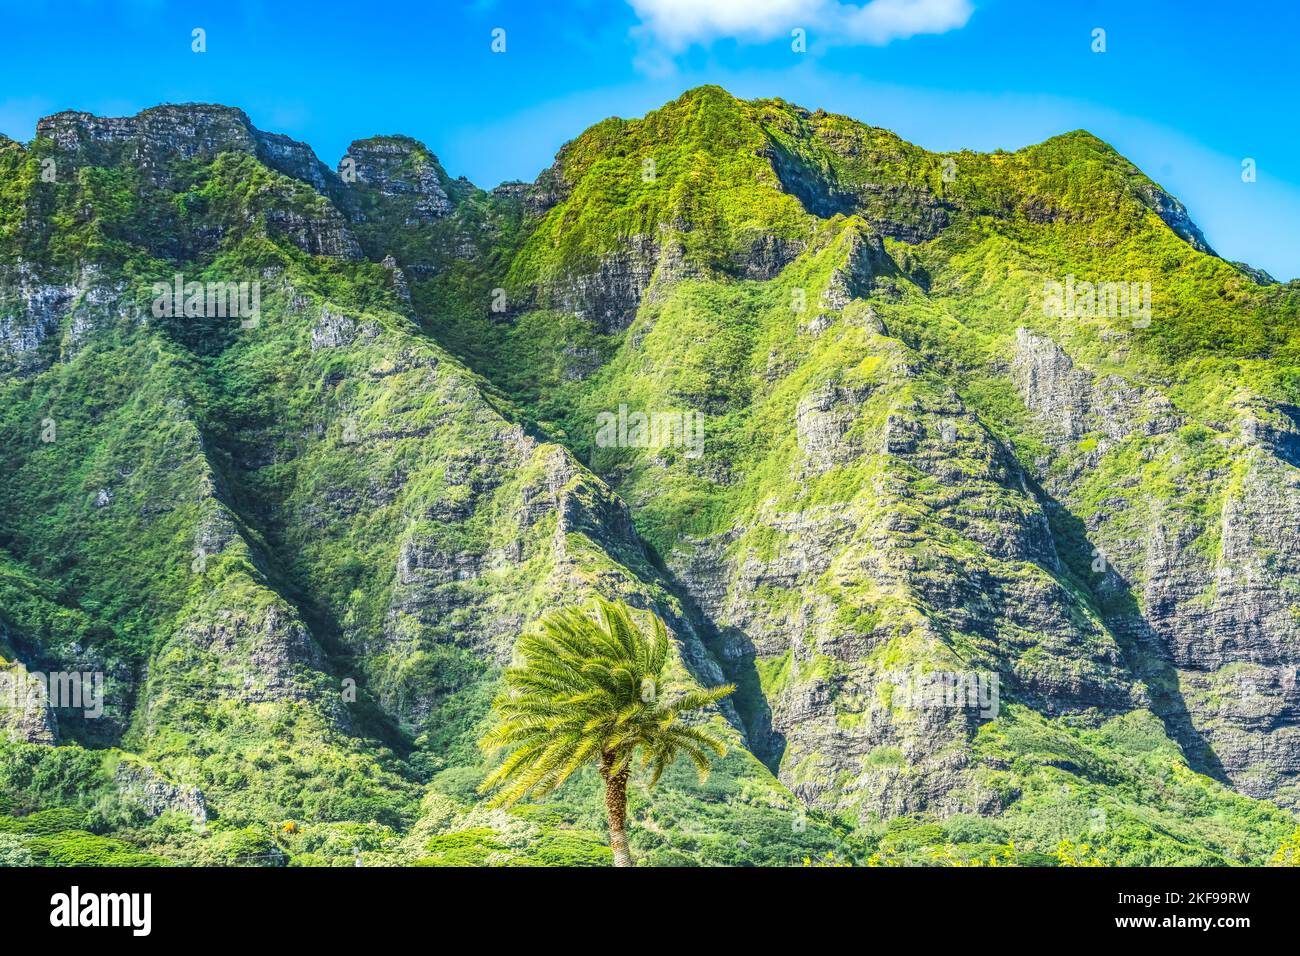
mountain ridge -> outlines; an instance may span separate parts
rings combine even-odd
[[[203,117],[229,114],[250,136],[253,141],[273,158],[292,157],[296,159],[276,168],[319,188],[325,184],[317,169],[329,169],[309,145],[286,135],[260,130],[242,109],[215,103],[162,103],[130,116],[106,117],[72,109],[63,110],[37,120],[37,133],[71,145],[73,137],[88,131],[91,138],[111,139],[138,130],[143,120],[175,114]],[[789,108],[806,118],[826,118],[861,124],[847,115],[808,110],[779,98],[761,98],[748,101],[738,100],[721,87],[706,85],[686,90],[674,103],[696,103],[709,97],[720,96],[737,103],[770,104]],[[1153,183],[1161,199],[1169,201],[1169,215],[1180,225],[1169,224],[1194,246],[1212,253],[1196,225],[1187,215],[1185,207],[1169,193]],[[1039,143],[1023,147],[1009,154],[1014,155],[1080,140],[1101,146],[1127,165],[1137,169],[1102,139],[1086,129],[1077,129],[1056,134]],[[339,166],[348,158],[350,150],[360,145],[378,141],[400,141],[429,154],[441,179],[450,180],[437,157],[423,141],[403,133],[373,134],[354,141],[340,159]],[[954,153],[931,152],[915,146],[883,128],[867,127],[887,134],[903,146],[935,156],[946,157],[969,152],[965,149]],[[645,123],[646,117],[628,119],[612,116],[588,128],[588,133],[608,124]],[[538,178],[530,182],[519,180],[503,182],[487,191],[501,190],[520,185],[537,186]],[[563,144],[557,154],[557,162],[574,143],[579,137]],[[456,181],[482,190],[461,176]],[[977,156],[1007,154],[1000,149]]]
[[[666,618],[684,675],[741,689],[713,718],[737,747],[705,789],[678,773],[631,805],[651,862],[787,862],[826,851],[923,863],[937,840],[968,856],[1013,841],[1036,863],[1097,822],[1122,862],[1249,862],[1266,858],[1290,825],[1296,794],[1296,570],[1296,297],[1215,257],[1180,204],[1092,134],[1067,134],[1011,154],[934,154],[846,118],[704,87],[638,120],[604,120],[567,144],[536,181],[484,191],[449,175],[425,145],[400,135],[358,139],[332,171],[305,144],[258,131],[238,109],[161,107],[119,121],[68,112],[43,120],[31,145],[3,144],[0,347],[8,437],[0,567],[16,598],[0,610],[13,669],[73,661],[109,675],[108,723],[27,710],[9,729],[17,769],[0,778],[0,810],[85,812],[85,841],[118,840],[114,850],[203,863],[252,855],[299,863],[350,862],[353,849],[397,862],[602,862],[606,853],[585,780],[537,811],[486,812],[471,793],[483,763],[472,742],[513,637],[546,608],[603,592]],[[260,283],[262,312],[248,329],[217,315],[159,317],[147,290],[177,274]],[[1152,325],[1110,313],[1052,316],[1042,305],[1043,283],[1075,276],[1152,285]],[[702,416],[704,445],[602,446],[593,422],[619,408]],[[1000,680],[998,716],[925,702],[922,675]],[[175,825],[196,807],[199,792],[207,830]],[[49,420],[61,438],[32,439],[32,424]]]

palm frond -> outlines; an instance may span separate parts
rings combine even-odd
[[[486,776],[479,789],[492,795],[493,805],[508,805],[529,796],[538,797],[557,787],[587,763],[600,762],[605,773],[618,774],[629,768],[637,753],[652,787],[679,755],[687,755],[703,779],[709,768],[710,754],[725,756],[726,744],[703,727],[683,724],[678,718],[685,713],[711,707],[735,689],[730,685],[705,689],[693,684],[675,695],[664,683],[672,643],[662,619],[649,613],[649,626],[641,626],[628,605],[597,598],[591,608],[567,607],[550,612],[541,619],[538,628],[521,637],[516,646],[518,664],[506,670],[502,691],[492,703],[491,725],[479,742],[486,751],[506,752],[502,762]]]

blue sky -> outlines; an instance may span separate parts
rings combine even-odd
[[[6,9],[0,44],[0,132],[26,142],[39,116],[69,107],[118,116],[162,102],[217,102],[243,107],[259,127],[307,141],[332,166],[353,138],[403,132],[429,144],[450,171],[488,188],[507,178],[533,179],[564,141],[607,115],[638,116],[700,83],[718,83],[741,97],[772,96],[855,116],[931,149],[1014,149],[1070,129],[1086,128],[1110,142],[1184,202],[1220,254],[1264,268],[1282,280],[1300,276],[1300,5],[1286,2],[1212,3],[1201,0],[1034,2],[1022,0],[797,0],[489,0],[460,4],[407,0],[373,3],[290,0],[191,2],[160,0],[25,0]],[[207,53],[191,52],[191,30],[206,30]],[[806,53],[791,50],[793,28],[806,30]],[[491,52],[493,29],[505,29],[505,53]],[[1242,160],[1255,160],[1256,182],[1242,182]],[[1092,52],[1096,28],[1105,29],[1105,53]]]

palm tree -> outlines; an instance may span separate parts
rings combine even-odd
[[[703,727],[683,724],[681,714],[710,706],[734,691],[734,686],[663,688],[670,642],[663,622],[652,614],[649,632],[637,626],[627,605],[597,598],[592,613],[571,606],[544,615],[539,629],[520,638],[517,647],[522,663],[505,672],[505,689],[493,703],[493,725],[481,742],[486,749],[508,749],[506,759],[484,780],[479,792],[497,791],[492,805],[502,806],[552,791],[586,763],[596,763],[604,781],[611,847],[616,866],[633,866],[626,833],[627,785],[637,750],[653,785],[681,753],[691,758],[703,783],[710,768],[709,752],[725,756],[725,743]]]

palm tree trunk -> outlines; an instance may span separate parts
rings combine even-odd
[[[634,866],[626,834],[626,790],[631,768],[625,767],[617,773],[611,773],[615,757],[611,754],[604,754],[602,758],[601,773],[605,780],[606,788],[606,803],[610,836],[610,842],[616,867],[630,867]]]

